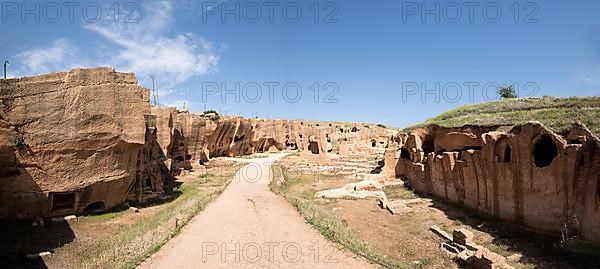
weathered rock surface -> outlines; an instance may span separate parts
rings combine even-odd
[[[319,198],[330,199],[357,199],[380,198],[385,198],[385,194],[382,190],[381,186],[378,182],[369,180],[365,180],[354,183],[347,184],[340,188],[326,190],[320,191],[315,194],[315,197]]]
[[[472,232],[463,228],[461,229],[457,229],[453,231],[453,241],[459,244],[464,245],[469,245],[473,243],[473,238],[474,236]]]
[[[559,234],[566,228],[569,234],[576,234],[589,241],[600,242],[600,154],[600,139],[582,124],[576,124],[564,133],[556,133],[536,121],[524,125],[491,127],[466,126],[461,128],[447,128],[432,126],[413,130],[407,134],[396,136],[384,155],[385,163],[383,173],[388,179],[403,178],[418,192],[434,195],[486,214],[529,226],[540,231]]]
[[[306,159],[327,160],[326,154],[333,151],[334,145],[350,140],[382,149],[388,142],[386,129],[368,125],[294,120],[247,119],[236,117],[212,117],[166,107],[151,107],[149,103],[149,91],[139,85],[134,75],[116,72],[110,68],[76,69],[66,72],[14,79],[0,80],[0,199],[5,202],[0,204],[0,217],[29,218],[75,214],[87,211],[100,211],[114,207],[128,200],[142,202],[159,198],[174,187],[173,177],[185,171],[202,170],[202,165],[212,157],[245,155],[260,152],[272,152],[288,149],[299,149],[308,154]]]
[[[412,212],[412,208],[408,207],[404,200],[394,200],[390,201],[385,197],[379,199],[379,204],[380,208],[385,209],[386,209],[393,215],[401,215]]]
[[[457,261],[457,263],[461,265],[461,268],[478,269],[509,269],[514,268],[507,263],[507,259],[503,256],[496,253],[482,246],[477,245],[473,241],[473,233],[463,228],[454,230],[452,237],[436,225],[432,225],[429,229],[444,241],[440,245],[440,249]]]
[[[134,75],[114,72],[111,68],[75,69],[69,72],[48,74],[40,76],[5,80],[0,81],[0,176],[0,216],[23,218],[81,212],[88,206],[94,204],[107,208],[123,202],[135,178],[138,154],[145,142],[145,114],[150,112],[147,90],[138,85]]]
[[[386,195],[381,191],[370,191],[364,190],[358,191],[350,190],[343,188],[339,188],[337,189],[333,189],[320,191],[315,194],[315,198],[332,199],[367,199],[371,198],[376,199],[384,197]]]
[[[507,264],[506,258],[486,248],[480,248],[472,254],[468,256],[464,256],[466,259],[459,261],[463,268],[474,269],[510,269],[515,268]]]

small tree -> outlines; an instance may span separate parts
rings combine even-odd
[[[516,92],[513,86],[511,85],[509,86],[503,86],[498,89],[497,92],[501,98],[505,99],[512,98],[517,98]]]

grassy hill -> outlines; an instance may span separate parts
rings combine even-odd
[[[469,124],[478,125],[504,125],[521,124],[533,120],[539,121],[548,127],[556,131],[561,131],[566,129],[576,122],[579,121],[583,123],[590,129],[600,135],[600,97],[575,97],[565,98],[543,97],[541,98],[524,98],[506,99],[498,101],[478,104],[466,105],[443,113],[424,122],[404,129],[407,130],[434,124],[446,127],[457,127]]]

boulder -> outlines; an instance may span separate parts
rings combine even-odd
[[[469,245],[473,244],[473,238],[474,236],[472,232],[466,229],[462,228],[460,229],[455,229],[453,232],[453,241],[456,243],[463,245]]]
[[[412,212],[412,209],[405,204],[403,200],[395,200],[393,201],[389,201],[387,204],[387,209],[394,215],[402,215],[407,213]]]
[[[434,225],[430,227],[430,231],[437,235],[445,241],[452,241],[452,237],[451,236],[436,225]]]
[[[209,161],[210,159],[210,153],[208,149],[204,149],[199,152],[199,160],[203,163],[205,163]]]
[[[350,188],[356,191],[380,191],[382,190],[382,186],[376,181],[372,180],[364,180],[359,182],[346,185],[344,188]]]
[[[467,259],[464,265],[464,268],[475,269],[510,269],[515,268],[507,264],[506,258],[498,254],[493,252],[486,248],[482,248],[474,252],[474,254]]]

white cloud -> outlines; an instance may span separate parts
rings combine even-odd
[[[16,55],[20,67],[17,72],[21,75],[30,74],[36,74],[45,73],[53,71],[61,71],[70,69],[74,67],[83,67],[87,66],[87,61],[81,58],[80,51],[76,45],[72,44],[70,40],[66,38],[56,39],[49,47],[39,47],[26,50],[21,52]]]
[[[219,61],[219,56],[210,41],[191,33],[181,33],[173,35],[167,35],[173,23],[173,7],[171,1],[160,1],[149,3],[141,9],[146,16],[138,16],[139,23],[116,23],[108,19],[100,23],[86,25],[85,28],[97,33],[118,47],[111,56],[115,66],[124,71],[132,71],[141,76],[146,77],[153,74],[162,81],[163,86],[171,87],[186,80],[192,76],[206,74],[215,70]]]
[[[138,23],[115,22],[113,17],[108,16],[99,22],[85,25],[84,28],[98,34],[103,38],[99,45],[94,46],[83,55],[79,47],[66,38],[57,39],[50,47],[39,47],[23,51],[16,56],[22,65],[19,69],[19,74],[44,73],[54,71],[63,71],[75,67],[106,66],[114,66],[118,71],[135,72],[139,79],[147,83],[150,75],[155,75],[160,82],[161,95],[165,96],[175,91],[175,86],[193,76],[202,75],[216,71],[219,60],[219,56],[211,42],[193,33],[171,33],[174,21],[174,9],[172,1],[144,1],[139,4],[139,9],[135,17]]]

